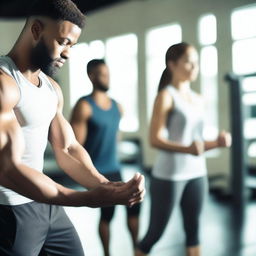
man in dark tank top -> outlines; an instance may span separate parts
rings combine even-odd
[[[83,145],[89,154],[96,168],[106,177],[112,181],[121,181],[120,168],[121,168],[117,153],[117,140],[119,128],[119,124],[122,114],[122,109],[120,105],[107,94],[109,87],[109,70],[104,60],[100,59],[92,59],[87,66],[87,72],[93,86],[93,90],[91,94],[80,98],[74,108],[71,118],[71,123],[76,137],[80,144]],[[110,232],[109,225],[113,217],[115,208],[114,206],[101,208],[101,214],[99,226],[99,231],[104,250],[105,256],[110,255],[109,248]],[[134,246],[137,240],[138,228],[139,204],[132,207],[127,207],[128,226]]]

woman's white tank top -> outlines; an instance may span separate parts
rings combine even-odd
[[[202,100],[200,100],[198,95],[191,90],[190,91],[191,100],[193,104],[183,98],[175,87],[170,85],[166,88],[171,95],[173,102],[173,110],[169,113],[166,127],[167,125],[167,138],[172,141],[188,146],[195,140],[203,140],[203,110],[204,108]],[[161,150],[160,150],[151,174],[157,178],[168,180],[174,180],[174,181],[190,179],[206,175],[207,170],[204,155],[196,156],[189,154],[179,153]]]

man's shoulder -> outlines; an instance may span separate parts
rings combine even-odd
[[[14,107],[18,103],[20,95],[20,93],[17,85],[15,80],[10,76],[0,69],[0,105],[3,105],[2,107],[3,109],[5,104],[5,106],[10,106]]]
[[[88,121],[92,114],[92,109],[90,105],[87,101],[83,100],[80,98],[76,103],[73,109],[71,116],[71,124],[75,124],[75,123],[79,122],[79,123]]]
[[[17,87],[17,84],[14,78],[8,74],[3,70],[1,68],[0,66],[0,82],[2,89],[3,87],[7,89],[7,88],[12,87]]]
[[[86,106],[91,106],[93,101],[93,97],[92,99],[91,95],[86,95],[81,97],[77,100],[77,104],[75,105]]]
[[[91,108],[92,103],[91,98],[90,96],[89,98],[89,94],[88,96],[84,96],[79,98],[76,105],[79,107],[86,108]]]

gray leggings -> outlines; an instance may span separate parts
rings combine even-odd
[[[186,236],[186,246],[190,247],[199,245],[199,218],[201,211],[207,186],[207,181],[206,177],[201,177],[184,181],[171,181],[163,180],[152,177],[150,187],[151,201],[150,222],[148,230],[142,241],[138,244],[138,248],[145,253],[149,253],[154,244],[158,241],[163,233],[174,207],[177,202],[180,202],[184,228]]]

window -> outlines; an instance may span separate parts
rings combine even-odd
[[[172,45],[181,42],[182,38],[182,33],[180,24],[170,24],[172,25],[167,25],[151,29],[147,32],[146,37],[146,72],[147,94],[147,107],[148,111],[147,115],[150,120],[151,116],[154,100],[155,99],[160,78],[165,67],[165,55],[168,48]]]
[[[256,6],[254,5],[255,6],[251,6],[239,9],[234,11],[231,16],[232,32],[232,36],[233,40],[240,40],[253,37],[256,37]]]
[[[215,45],[217,38],[217,34],[216,19],[213,14],[206,14],[200,18],[198,26],[199,30],[199,42],[201,46],[200,55],[200,77],[201,93],[205,100],[205,107],[206,105],[205,113],[205,117],[204,138],[207,140],[212,140],[217,138],[218,132],[218,85],[217,81],[218,67],[218,54]]]
[[[88,44],[84,43],[82,43],[73,47],[70,58],[69,62],[70,64],[69,69],[70,67],[70,101],[71,107],[73,107],[77,100],[84,95],[86,95],[90,93],[92,89],[92,87],[86,72],[86,65],[88,61],[88,55],[89,49]]]
[[[255,49],[256,45],[256,5],[248,6],[234,10],[231,15],[231,23],[233,44],[232,47],[232,60],[233,70],[236,74],[243,75],[241,74],[256,73],[256,53]],[[244,136],[245,138],[253,141],[248,149],[248,155],[251,157],[255,157],[255,148],[256,128],[255,130],[256,122],[256,85],[255,87],[256,77],[248,77],[243,79],[242,83],[244,94],[242,99],[245,106],[247,110],[246,115],[244,122]]]
[[[232,50],[233,60],[233,71],[237,74],[241,74],[252,73],[256,71],[256,53],[255,49],[256,45],[256,37],[254,38],[248,39],[235,41],[233,44]]]
[[[232,37],[234,41],[232,49],[233,59],[233,71],[238,74],[242,74],[251,73],[256,71],[256,53],[255,49],[256,37],[256,5],[238,9],[233,11],[231,18]]]
[[[137,37],[134,33],[111,38],[106,41],[106,61],[110,70],[110,95],[119,102],[122,106],[124,111],[124,115],[121,121],[120,128],[123,131],[129,132],[133,132],[137,131],[139,127],[138,114],[138,83],[137,79],[138,75],[137,52]]]
[[[246,115],[244,123],[244,137],[247,139],[255,140],[256,136],[256,128],[255,130],[256,124],[256,90],[255,83],[256,78],[254,77],[248,77],[250,78],[245,78],[242,80],[243,92],[244,90],[242,101],[246,109],[244,113]]]
[[[216,42],[217,38],[217,33],[216,28],[217,30],[216,20],[215,16],[211,14],[209,14],[201,17],[199,21],[199,41],[201,45],[208,45],[213,44]]]
[[[84,95],[90,94],[92,90],[92,86],[87,74],[86,68],[89,61],[94,58],[103,58],[105,51],[104,43],[100,40],[96,40],[89,43],[90,44],[82,43],[74,46],[72,49],[69,63],[70,63],[69,67],[70,71],[70,103],[72,108],[77,101],[77,100]]]
[[[89,50],[90,60],[93,59],[103,59],[105,56],[105,46],[103,42],[99,40],[94,40],[96,41],[91,41],[89,44]]]

